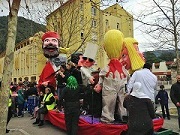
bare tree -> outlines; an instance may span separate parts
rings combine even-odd
[[[46,24],[46,16],[48,15],[61,5],[64,3],[64,0],[43,0],[45,1],[39,0],[32,0],[34,1],[25,0],[23,4],[23,1],[22,4],[21,8],[19,12],[25,17],[28,19],[32,20],[41,24]]]
[[[25,7],[22,11],[23,14],[30,19],[31,19],[39,23],[43,23],[44,24],[48,23],[49,18],[51,19],[52,17],[51,23],[47,24],[48,26],[47,30],[51,30],[56,31],[60,34],[61,34],[61,42],[62,42],[61,46],[67,48],[65,47],[70,47],[77,43],[80,45],[73,51],[78,51],[82,49],[85,42],[87,42],[92,34],[92,29],[93,29],[91,25],[92,23],[92,18],[89,19],[81,18],[80,12],[81,8],[80,5],[72,4],[68,4],[68,6],[66,6],[66,9],[58,7],[62,7],[68,3],[72,3],[72,1],[70,0],[59,0],[61,1],[54,0],[40,1],[42,0],[37,0],[35,1],[31,1],[31,3],[25,2]],[[101,9],[109,6],[115,3],[119,3],[121,4],[125,2],[127,0],[103,0],[95,1],[88,0],[84,1],[86,4],[91,3],[95,7],[97,11],[102,11]],[[76,39],[74,35],[78,36],[81,34],[82,38],[78,40]],[[58,15],[54,15],[54,14],[50,17],[48,16],[53,12],[58,12]],[[82,27],[75,27],[77,26],[79,22],[83,22]],[[99,20],[96,20],[96,24],[99,25]],[[103,35],[98,35],[97,40],[101,36]],[[41,6],[37,6],[38,3]],[[67,24],[69,25],[67,27],[66,23]],[[83,30],[86,29],[86,32]]]
[[[12,75],[12,71],[14,55],[15,42],[17,27],[17,17],[21,0],[13,0],[12,2],[12,6],[10,0],[8,0],[9,8],[8,25],[8,34],[6,48],[6,53],[4,61],[3,76],[2,81],[2,85],[0,89],[0,114],[1,112],[0,119],[0,133],[5,134],[6,128],[7,117],[8,107],[8,102],[10,91],[10,84]]]
[[[134,17],[136,20],[142,24],[140,28],[142,28],[140,30],[147,35],[148,35],[147,41],[150,42],[150,47],[165,49],[175,49],[176,56],[177,60],[177,73],[180,74],[180,69],[179,50],[179,46],[180,26],[180,0],[153,0],[149,1],[149,0],[143,3],[146,10],[142,11],[138,16]]]

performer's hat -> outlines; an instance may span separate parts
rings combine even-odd
[[[58,33],[56,32],[49,31],[45,33],[44,34],[42,37],[42,41],[43,41],[47,38],[53,38],[60,39],[60,37]]]
[[[85,53],[84,51],[83,57],[85,57],[93,59],[95,62],[97,52],[98,50],[98,45],[91,43],[88,42],[86,48],[85,49]]]

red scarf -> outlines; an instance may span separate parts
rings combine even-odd
[[[114,73],[113,74],[113,78],[115,78],[115,74],[114,74],[116,70],[119,72],[121,79],[125,77],[126,77],[125,73],[123,72],[122,65],[118,59],[111,59],[108,65],[109,66],[109,70],[107,74],[106,73],[106,77],[108,77],[110,72]]]

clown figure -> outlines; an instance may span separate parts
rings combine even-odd
[[[121,60],[120,60],[127,70],[129,70],[130,75],[131,74],[135,71],[142,68],[145,62],[145,58],[144,58],[142,53],[139,51],[138,47],[138,43],[134,38],[128,37],[124,39],[124,43],[125,42],[122,54]]]
[[[93,72],[92,66],[93,66],[95,62],[95,58],[97,53],[98,47],[96,44],[88,43],[86,47],[85,51],[82,57],[82,60],[80,59],[82,62],[81,61],[82,65],[80,69],[82,74],[82,77],[83,85],[87,86],[89,84],[93,84],[94,82],[94,78],[91,74],[92,70]]]
[[[54,93],[56,88],[56,84],[55,75],[58,70],[59,70],[61,65],[66,63],[66,57],[62,56],[59,55],[59,51],[60,41],[59,42],[60,36],[59,37],[58,33],[49,31],[49,32],[44,33],[44,35],[42,37],[42,43],[43,41],[42,47],[44,55],[49,60],[46,63],[45,67],[44,67],[42,72],[39,78],[38,87],[39,91],[44,91],[45,87],[50,87],[54,95]]]
[[[118,30],[109,30],[104,36],[104,48],[110,60],[109,64],[100,71],[98,84],[96,85],[94,89],[96,92],[100,92],[102,88],[102,109],[101,122],[106,123],[111,123],[115,121],[114,116],[116,103],[118,103],[118,113],[122,121],[123,121],[124,116],[127,116],[126,110],[123,106],[123,102],[125,95],[125,84],[127,84],[127,79],[128,73],[127,71],[120,62],[119,59],[120,58],[123,47],[123,42],[124,38],[123,33]]]
[[[98,45],[92,43],[88,43],[85,49],[85,51],[82,57],[82,59],[80,59],[80,60],[82,64],[81,69],[80,67],[82,79],[82,83],[84,87],[84,94],[83,109],[91,113],[91,109],[90,105],[92,100],[91,101],[91,96],[92,92],[90,91],[94,90],[92,88],[92,84],[94,84],[94,79],[95,79],[92,74],[92,72],[95,70],[91,67],[94,65],[96,56],[98,49]]]

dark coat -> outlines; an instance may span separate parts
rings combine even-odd
[[[68,135],[76,135],[77,133],[78,128],[78,124],[80,113],[80,109],[79,94],[80,96],[79,91],[79,87],[75,89],[71,89],[67,87],[65,87],[64,89],[63,87],[62,94],[60,96],[60,101],[59,106],[63,101],[64,98],[64,107],[65,119],[66,127]]]
[[[176,105],[177,102],[180,102],[180,83],[178,82],[174,83],[171,87],[170,93],[170,97],[173,103]]]
[[[124,100],[123,105],[127,110],[129,114],[128,119],[128,135],[152,135],[153,133],[153,123],[152,119],[156,116],[155,115],[154,107],[150,99],[144,98],[137,98],[133,96],[129,95],[127,96],[126,96]]]
[[[79,85],[83,84],[82,83],[82,78],[81,74],[80,67],[77,68],[73,66],[70,70],[69,73],[70,71],[70,75],[74,76],[76,79]]]
[[[165,105],[168,104],[168,98],[169,100],[168,93],[164,90],[160,90],[157,95],[156,98],[157,101],[159,97],[160,100],[159,101],[161,105]]]
[[[67,80],[70,75],[69,71],[65,70],[65,72],[63,74],[66,76],[64,78],[59,74],[56,75],[57,85],[58,88],[62,88],[66,86],[66,84]]]

